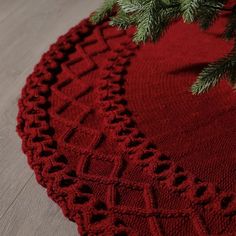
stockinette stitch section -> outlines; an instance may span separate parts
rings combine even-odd
[[[203,96],[193,97],[188,90],[202,64],[214,59],[230,50],[231,44],[225,42],[217,36],[224,26],[226,20],[222,16],[208,34],[201,32],[196,25],[186,25],[181,22],[175,22],[166,36],[157,44],[148,43],[139,47],[132,42],[133,29],[121,30],[109,26],[107,21],[93,27],[86,18],[58,40],[42,57],[27,80],[20,99],[17,130],[23,142],[22,147],[28,158],[28,163],[34,171],[38,182],[47,189],[48,196],[60,206],[65,216],[78,225],[78,232],[82,235],[126,236],[163,235],[169,236],[220,235],[236,235],[235,156],[235,139],[236,95],[225,82]],[[206,45],[212,45],[206,48],[199,44],[200,39]]]

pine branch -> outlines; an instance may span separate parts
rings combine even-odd
[[[118,3],[122,10],[126,13],[131,13],[136,12],[141,10],[146,6],[142,3],[144,2],[140,0],[118,0]]]
[[[162,37],[163,35],[174,20],[182,17],[185,23],[197,22],[202,29],[206,30],[212,25],[219,15],[220,11],[230,11],[232,12],[225,30],[224,35],[227,40],[236,39],[236,5],[232,8],[223,7],[228,0],[104,0],[104,4],[91,16],[91,22],[96,23],[102,21],[105,17],[110,16],[110,25],[126,29],[131,25],[135,25],[137,29],[133,39],[137,43],[144,42],[149,39],[155,41]],[[199,75],[197,80],[192,87],[192,93],[197,94],[208,91],[212,87],[219,83],[222,78],[227,77],[228,81],[236,88],[236,45],[234,48],[226,57],[222,58],[215,62],[208,65]],[[117,14],[111,16],[114,8],[116,13]]]
[[[148,0],[150,1],[146,1],[145,8],[144,6],[142,10],[139,14],[140,17],[137,26],[137,31],[134,36],[134,41],[137,43],[143,42],[145,41],[152,35],[155,22],[155,17],[158,13],[159,11],[159,7],[160,1],[158,0]]]
[[[170,9],[168,5],[160,0],[150,0],[149,3],[148,7],[144,9],[141,13],[139,13],[140,19],[139,17],[139,22],[137,25],[137,31],[135,35],[134,36],[134,40],[137,44],[138,43],[145,41],[150,37],[152,41],[155,41],[159,39],[164,33],[173,20],[180,16],[179,12],[179,8],[175,7]],[[174,3],[176,1],[170,1]]]
[[[222,78],[227,77],[230,83],[235,86],[236,79],[235,75],[236,71],[236,42],[234,46],[234,47],[230,53],[226,56],[213,63],[209,64],[206,68],[205,67],[199,75],[198,78],[191,88],[193,94],[199,94],[207,91],[218,84]]]
[[[185,23],[191,23],[199,19],[200,25],[203,29],[207,29],[213,22],[216,18],[219,11],[223,9],[224,3],[226,1],[222,0],[218,1],[214,0],[207,0],[209,1],[201,0],[183,0],[181,3],[181,7],[183,19]]]
[[[200,26],[203,30],[207,30],[210,26],[212,26],[215,21],[219,15],[220,11],[222,10],[225,3],[225,0],[218,1],[215,5],[215,1],[213,0],[214,1],[209,1],[207,5],[206,4],[204,5],[205,7],[200,9],[198,13],[198,14],[197,18]]]
[[[224,32],[223,34],[226,39],[228,40],[232,39],[236,37],[236,9],[234,9],[234,10],[231,14],[230,16]]]
[[[153,32],[151,36],[152,41],[156,41],[162,37],[163,35],[167,30],[173,21],[179,17],[180,17],[180,13],[179,8],[162,8],[157,16],[154,27],[155,27]]]
[[[94,24],[96,24],[100,22],[107,16],[112,12],[113,8],[117,2],[117,0],[105,0],[102,6],[94,13],[92,15],[90,18],[91,22]]]
[[[123,29],[127,29],[129,26],[134,24],[137,23],[136,15],[129,15],[125,13],[121,8],[118,13],[115,15],[117,16],[111,17],[110,23],[108,23],[112,26],[116,26]]]
[[[110,25],[115,26],[119,26],[117,27],[125,29],[132,25],[136,23],[136,24],[138,23],[137,16],[138,12],[142,10],[143,8],[142,1],[140,0],[118,0],[118,4],[120,7],[120,8],[117,13],[116,16],[111,17]]]
[[[198,13],[198,11],[200,7],[204,2],[204,0],[184,0],[181,2],[181,6],[182,14],[184,22],[191,23],[194,21]]]

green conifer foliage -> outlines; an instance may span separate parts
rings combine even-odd
[[[206,30],[213,25],[218,16],[221,11],[230,11],[228,22],[222,35],[227,40],[234,40],[234,46],[231,52],[224,57],[212,62],[201,71],[195,83],[192,85],[191,90],[193,94],[199,94],[207,91],[218,84],[222,79],[226,79],[229,81],[233,88],[236,88],[236,7],[228,8],[224,7],[228,0],[104,0],[103,4],[91,17],[91,21],[95,24],[99,23],[106,17],[110,17],[110,25],[125,29],[126,29],[132,25],[136,26],[136,32],[133,38],[136,43],[144,42],[149,39],[155,42],[161,38],[174,20],[182,18],[185,23],[198,23],[201,29]],[[116,14],[113,14],[113,9]]]

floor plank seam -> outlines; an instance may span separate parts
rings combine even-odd
[[[32,173],[28,180],[26,182],[17,194],[13,200],[7,208],[2,215],[1,217],[0,215],[0,220],[2,220],[8,211],[17,199],[18,197],[25,188],[26,186],[29,182],[33,176],[35,174]]]

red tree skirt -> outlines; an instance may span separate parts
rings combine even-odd
[[[29,163],[35,172],[38,182],[47,189],[49,196],[58,204],[69,219],[76,222],[80,235],[112,235],[116,236],[137,235],[143,236],[154,235],[186,236],[203,235],[235,235],[236,229],[236,171],[235,147],[236,133],[235,119],[236,115],[236,94],[225,81],[205,95],[194,96],[189,92],[189,88],[202,68],[212,61],[225,55],[232,48],[232,42],[227,43],[219,37],[224,28],[225,18],[222,16],[208,33],[202,33],[197,25],[188,25],[177,21],[157,44],[148,43],[138,48],[132,41],[133,30],[124,31],[111,28],[106,22],[93,27],[88,20],[84,20],[59,39],[42,58],[28,78],[19,102],[18,131],[23,141],[23,151],[27,154]]]

